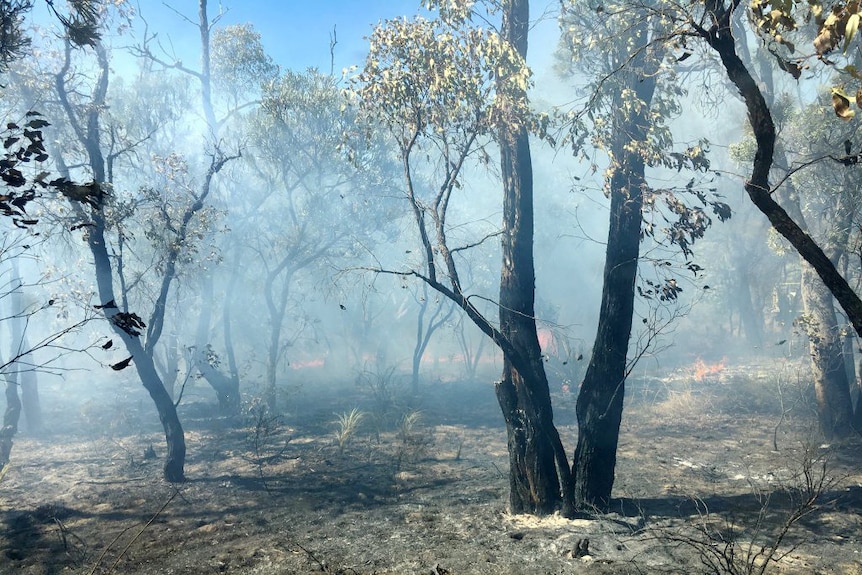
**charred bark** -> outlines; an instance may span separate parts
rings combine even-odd
[[[611,143],[612,173],[609,184],[611,199],[610,218],[599,319],[592,355],[577,400],[578,440],[574,455],[572,470],[575,484],[574,499],[578,509],[607,509],[613,488],[619,432],[624,405],[628,350],[634,310],[635,286],[640,250],[644,197],[646,185],[644,160],[637,150],[640,143],[646,140],[650,122],[648,117],[656,87],[656,71],[646,69],[645,53],[641,51],[632,61],[636,68],[626,73],[625,82],[635,93],[641,105],[631,113],[620,102],[614,113],[614,139]],[[633,31],[633,37],[646,41],[648,35],[648,25],[644,20]]]
[[[497,397],[506,423],[510,468],[510,501],[512,513],[550,514],[562,501],[564,514],[572,514],[570,471],[559,435],[554,425],[549,389],[535,323],[535,273],[533,255],[533,183],[529,136],[526,127],[510,125],[500,130],[501,166],[504,193],[503,210],[502,258],[499,316],[501,333],[518,352],[519,364],[514,363],[510,355],[504,354],[503,379],[496,384]],[[503,37],[513,45],[522,57],[526,58],[529,9],[527,0],[514,0],[508,4],[503,19]],[[526,93],[509,96],[526,99]]]
[[[579,509],[592,508],[606,509],[609,503],[615,475],[616,453],[624,402],[627,354],[632,324],[643,205],[644,168],[642,160],[627,153],[626,160],[615,171],[611,179],[611,216],[603,280],[603,287],[598,329],[592,355],[576,404],[579,431],[572,472],[575,479],[575,501]]]
[[[747,108],[749,121],[756,141],[756,150],[750,179],[745,183],[745,189],[752,202],[767,217],[774,228],[787,239],[799,254],[814,270],[845,311],[857,334],[862,338],[862,301],[823,250],[773,198],[769,182],[769,173],[772,168],[776,137],[775,127],[771,113],[763,94],[749,71],[736,52],[734,36],[731,29],[732,14],[739,4],[739,0],[732,0],[726,4],[724,0],[708,0],[704,6],[713,24],[707,29],[694,24],[695,30],[719,56],[729,78],[739,91]]]

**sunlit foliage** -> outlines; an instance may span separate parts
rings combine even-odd
[[[537,132],[547,127],[547,118],[534,114],[520,95],[531,85],[531,72],[523,60],[511,46],[501,40],[499,33],[490,27],[464,25],[470,3],[450,2],[438,19],[430,20],[420,16],[409,19],[388,20],[375,28],[370,38],[371,48],[364,67],[354,81],[353,87],[365,115],[381,119],[403,146],[410,144],[420,135],[454,141],[466,138],[471,140],[488,134],[505,122],[510,125],[526,123]],[[502,85],[510,89],[499,90],[498,78],[503,79]]]
[[[214,87],[228,95],[233,103],[237,103],[258,93],[263,84],[274,79],[278,72],[278,68],[264,50],[259,33],[249,23],[216,28],[213,32],[211,42],[212,76]]]

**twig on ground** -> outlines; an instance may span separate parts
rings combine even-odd
[[[131,547],[150,525],[155,521],[174,499],[179,493],[179,489],[175,489],[173,493],[157,512],[147,522],[125,547],[105,573],[108,574],[112,573],[122,559]],[[132,527],[128,527],[115,537],[102,553],[97,560],[90,571],[88,575],[94,575],[106,554],[117,540],[127,531]]]

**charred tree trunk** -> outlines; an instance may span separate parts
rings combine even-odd
[[[554,426],[550,395],[535,323],[535,276],[533,256],[533,189],[532,168],[528,134],[524,126],[509,126],[500,132],[501,168],[504,189],[501,280],[500,289],[500,331],[518,352],[522,364],[516,368],[511,357],[505,356],[502,378],[496,385],[496,393],[506,423],[510,466],[510,504],[513,513],[550,514],[562,500],[565,514],[572,513],[570,474],[558,432]],[[513,45],[522,56],[526,58],[529,11],[527,0],[512,0],[507,6],[503,19],[503,37]],[[525,92],[510,97],[527,98]]]
[[[835,309],[833,296],[813,268],[800,258],[801,271],[801,294],[804,310],[801,324],[808,338],[820,429],[826,439],[844,438],[852,432],[853,408],[845,356],[845,325],[840,325]],[[840,196],[835,202],[831,220],[835,227],[826,232],[823,248],[833,265],[837,265],[846,250],[852,218],[846,202]],[[800,199],[791,181],[787,183],[786,204],[789,215],[807,232],[807,223],[800,206]],[[783,160],[784,152],[779,145],[776,152]]]
[[[769,182],[769,176],[775,154],[776,134],[772,115],[763,93],[736,51],[730,24],[733,13],[740,0],[732,0],[726,5],[723,0],[707,0],[706,9],[712,16],[713,27],[706,29],[695,27],[697,32],[718,53],[729,78],[738,89],[746,105],[749,119],[756,140],[756,148],[751,177],[745,184],[745,189],[751,200],[781,235],[785,237],[819,277],[828,291],[837,299],[847,315],[857,334],[862,335],[862,301],[838,270],[835,264],[824,251],[787,212],[773,198]],[[818,406],[828,410],[834,407],[832,401],[844,396],[843,391],[823,388],[818,394]],[[826,423],[824,434],[832,435],[844,427],[843,416],[821,413],[821,423]],[[832,352],[826,349],[813,352],[816,371],[825,369],[825,374],[831,374]],[[853,420],[862,420],[862,414],[857,411]],[[820,305],[813,302],[809,302],[813,310]],[[829,385],[828,380],[824,380],[824,385]],[[823,403],[819,404],[821,394]]]
[[[574,499],[578,509],[607,509],[614,483],[619,431],[624,403],[628,346],[631,332],[642,223],[643,196],[646,186],[644,160],[637,152],[638,144],[644,141],[649,127],[649,112],[656,85],[655,74],[643,70],[643,56],[638,56],[640,72],[629,72],[626,82],[634,91],[641,103],[636,112],[625,113],[623,105],[614,115],[616,137],[611,143],[612,173],[609,184],[611,197],[610,222],[603,279],[603,289],[597,333],[590,361],[577,400],[578,440],[574,455],[572,473],[575,483]],[[644,21],[634,29],[634,36],[646,42],[648,31]]]
[[[707,0],[705,7],[713,24],[708,30],[695,24],[694,29],[719,56],[729,79],[738,89],[746,105],[749,120],[756,142],[756,150],[750,179],[745,182],[745,189],[752,202],[767,217],[774,228],[787,239],[799,254],[814,270],[845,311],[857,334],[862,336],[862,301],[823,250],[775,200],[772,196],[769,177],[775,151],[776,133],[772,115],[762,92],[736,51],[735,38],[731,29],[732,15],[741,0]]]
[[[602,300],[597,334],[591,358],[577,399],[578,441],[574,456],[575,500],[579,509],[595,507],[606,509],[610,500],[614,479],[617,446],[625,393],[626,361],[632,322],[636,274],[638,265],[643,199],[643,162],[629,153],[624,163],[616,169],[611,179],[611,216],[603,280]]]

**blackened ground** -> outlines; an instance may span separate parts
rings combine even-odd
[[[232,573],[435,574],[704,573],[703,559],[719,561],[732,551],[739,561],[758,561],[749,553],[772,543],[789,514],[800,508],[811,486],[823,493],[784,537],[771,569],[779,573],[862,573],[862,451],[859,440],[827,447],[817,438],[805,377],[776,376],[777,367],[724,367],[706,375],[689,370],[633,378],[629,385],[620,446],[614,513],[584,520],[508,515],[505,432],[490,384],[437,384],[415,399],[391,389],[385,397],[360,388],[306,388],[288,395],[285,415],[274,418],[250,401],[242,418],[230,420],[213,415],[214,406],[202,400],[180,406],[189,445],[186,485],[172,486],[160,480],[162,443],[147,401],[105,396],[80,405],[49,402],[53,433],[37,438],[21,435],[15,445],[12,466],[0,484],[0,574],[168,574]],[[574,395],[555,393],[555,417],[568,448],[575,444]],[[362,415],[355,429],[339,444],[337,422],[356,407]],[[146,454],[152,444],[157,457]]]

